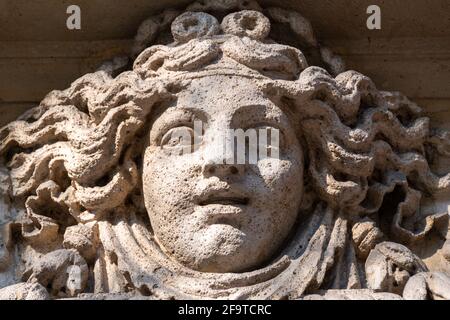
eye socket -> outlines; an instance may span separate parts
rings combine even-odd
[[[192,128],[185,126],[177,127],[168,130],[162,137],[160,145],[167,148],[183,146],[192,146],[194,143],[194,132]]]
[[[280,151],[283,147],[283,134],[281,130],[277,128],[271,126],[267,126],[263,125],[256,128],[258,131],[258,155],[260,148],[266,148],[266,152],[268,157],[278,157]]]

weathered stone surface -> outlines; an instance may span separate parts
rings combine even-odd
[[[342,59],[317,41],[309,22],[299,14],[278,8],[263,9],[254,1],[195,2],[184,11],[169,11],[144,21],[135,39],[133,69],[123,71],[127,60],[120,58],[104,64],[102,68],[75,81],[67,90],[52,92],[37,106],[0,130],[0,163],[6,187],[0,189],[0,197],[10,202],[4,211],[17,235],[13,244],[9,236],[0,238],[22,259],[5,261],[28,283],[2,289],[6,298],[45,297],[37,283],[48,289],[48,298],[114,299],[118,298],[155,299],[213,298],[234,299],[354,299],[449,298],[448,263],[448,213],[441,209],[450,199],[450,174],[434,173],[433,162],[450,157],[448,133],[434,130],[420,108],[400,93],[380,91],[367,76],[346,69]],[[216,144],[229,129],[269,128],[272,135],[280,131],[280,144],[268,146],[272,156],[260,158],[256,163],[224,163]],[[270,35],[271,25],[288,23],[299,46],[295,48]],[[306,60],[314,52],[322,67]],[[199,137],[195,135],[196,122],[202,123]],[[188,140],[179,137],[187,132]]]
[[[66,249],[75,249],[87,260],[91,260],[95,258],[97,250],[98,244],[98,236],[97,225],[95,222],[93,223],[84,224],[72,226],[67,228],[64,234],[64,238],[63,245]]]
[[[302,300],[402,300],[401,296],[395,294],[383,292],[376,292],[371,290],[365,289],[360,290],[328,290],[319,294],[305,296]]]
[[[88,267],[86,263],[76,250],[71,250],[61,249],[50,252],[39,259],[33,264],[31,270],[25,271],[25,276],[29,275],[28,281],[37,282],[44,286],[44,287],[51,288],[51,294],[62,297],[69,296],[74,296],[81,292],[85,289],[88,276]]]
[[[407,248],[397,243],[383,242],[375,247],[370,253],[366,261],[365,269],[368,287],[371,289],[384,292],[390,292],[398,294],[402,294],[403,290],[411,275],[422,272],[428,271],[424,263]]]
[[[177,17],[171,24],[171,29],[174,40],[180,43],[184,43],[196,38],[215,35],[219,33],[219,26],[218,22],[216,18],[206,13],[200,12],[185,12]]]
[[[259,40],[263,40],[269,35],[270,29],[270,20],[261,13],[257,11],[251,10],[244,10],[239,12],[229,14],[222,20],[221,27],[226,34],[230,34],[238,36],[244,36]]]
[[[46,300],[50,298],[50,296],[45,288],[37,282],[31,283],[20,283],[13,285],[0,289],[0,300]]]
[[[450,300],[450,278],[448,274],[440,272],[435,272],[431,273],[419,273],[412,277],[407,283],[403,293],[404,298],[408,300],[426,300],[430,298],[434,300]]]
[[[381,230],[377,227],[375,222],[368,219],[364,219],[360,221],[355,223],[352,228],[352,236],[355,247],[356,252],[362,259],[366,259],[370,252],[378,243],[382,241],[384,235]]]

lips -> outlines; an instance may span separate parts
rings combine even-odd
[[[200,214],[200,219],[207,225],[228,225],[241,230],[242,225],[247,223],[248,216],[242,214],[246,211],[245,207],[250,203],[250,199],[244,191],[242,191],[238,188],[233,188],[229,186],[226,188],[217,188],[217,186],[212,186],[206,189],[196,200],[198,206],[197,209]]]
[[[249,201],[250,200],[246,197],[232,196],[211,196],[206,199],[202,201],[199,202],[199,205],[202,206],[214,204],[229,205],[247,205]]]

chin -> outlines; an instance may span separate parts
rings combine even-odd
[[[195,258],[195,264],[194,269],[202,272],[225,273],[233,273],[242,272],[258,266],[259,260],[257,262],[255,255],[258,251],[255,247],[255,243],[244,232],[229,225],[212,225],[205,230],[206,232],[201,234],[197,242],[200,250],[196,250],[198,254]]]
[[[211,256],[207,257],[199,262],[199,264],[195,266],[195,270],[202,272],[217,273],[240,273],[246,271],[251,268],[252,265],[256,264],[256,262],[248,266],[248,262],[253,262],[248,260],[248,258],[251,253],[246,251],[238,251],[233,254],[229,255],[225,255],[215,254]]]

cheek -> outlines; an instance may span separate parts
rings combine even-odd
[[[166,157],[162,155],[157,151],[153,152],[146,152],[144,156],[142,178],[144,198],[147,209],[151,215],[156,212],[163,214],[169,214],[172,212],[181,212],[186,208],[190,198],[192,181],[195,180],[195,171],[186,157],[176,157],[176,160],[171,157]]]
[[[293,187],[302,188],[303,182],[303,158],[300,149],[297,148],[287,153],[280,159],[269,158],[259,161],[257,166],[258,174],[264,182],[264,184],[268,189],[279,192],[287,187]]]
[[[254,189],[254,194],[257,198],[255,205],[261,209],[258,213],[252,225],[257,226],[258,236],[262,238],[262,242],[268,247],[277,247],[285,238],[289,233],[297,218],[302,199],[303,187],[303,164],[300,152],[294,156],[288,156],[282,159],[265,159],[258,163],[258,174],[263,181],[258,189]]]
[[[262,179],[264,179],[264,186],[261,191],[260,198],[264,203],[267,208],[271,208],[272,214],[284,216],[283,217],[296,215],[302,199],[303,189],[303,171],[301,163],[297,163],[286,160],[269,160],[272,162],[265,162],[258,166]]]
[[[296,217],[302,200],[303,188],[303,158],[300,149],[297,149],[285,154],[281,159],[274,159],[270,158],[262,160],[258,163],[258,174],[263,181],[263,188],[259,188],[260,192],[259,200],[263,201],[263,206],[270,210],[273,219],[277,220],[277,222],[290,221]]]

